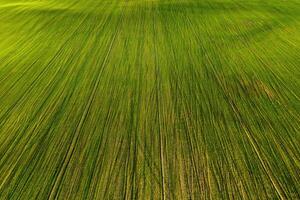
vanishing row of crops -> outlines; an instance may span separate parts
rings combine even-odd
[[[14,0],[0,0],[0,199],[169,199],[300,199],[300,69],[300,2],[296,0],[270,0],[266,1],[252,0],[121,0],[42,0],[38,1]]]

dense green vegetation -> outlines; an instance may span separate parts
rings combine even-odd
[[[163,0],[35,0],[0,0],[0,199],[166,199],[300,199],[300,14],[300,0],[175,0],[171,1]]]

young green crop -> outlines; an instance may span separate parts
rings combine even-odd
[[[128,0],[124,1],[86,0],[48,0],[36,1],[0,0],[0,199],[300,199],[300,70],[300,3],[296,0],[285,1],[275,0],[264,1],[206,0]]]

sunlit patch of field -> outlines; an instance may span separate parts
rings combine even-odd
[[[117,1],[95,0],[48,0],[32,1],[0,0],[0,199],[214,199],[300,199],[300,30],[300,3],[296,0],[287,1],[277,0],[264,1],[206,0],[127,0]]]

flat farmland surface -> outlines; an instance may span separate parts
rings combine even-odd
[[[300,2],[296,0],[185,0],[120,0],[46,0],[34,1],[0,0],[0,199],[64,199],[165,199],[300,199]]]

